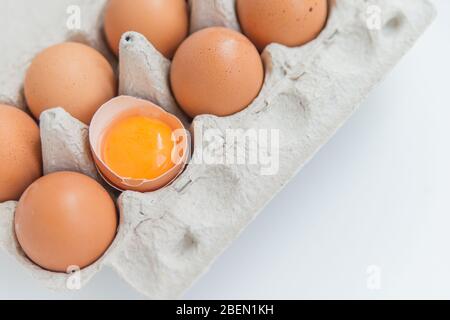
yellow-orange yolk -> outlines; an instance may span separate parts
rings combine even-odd
[[[110,169],[123,178],[144,179],[154,179],[159,177],[176,165],[172,161],[172,151],[174,146],[171,127],[159,120],[143,116],[132,116],[119,121],[111,126],[104,137],[103,144],[103,160]]]

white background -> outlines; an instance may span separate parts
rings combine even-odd
[[[450,0],[433,0],[438,8],[438,18],[413,49],[373,92],[357,113],[263,212],[233,245],[216,262],[209,273],[199,280],[186,295],[186,299],[246,299],[265,298],[269,299],[338,298],[450,298],[450,43]],[[12,258],[0,252],[0,298],[53,299],[117,299],[143,299],[111,270],[105,269],[82,291],[62,294],[47,290],[29,276]],[[367,285],[369,266],[376,266],[381,272],[381,288],[377,290],[369,289]]]

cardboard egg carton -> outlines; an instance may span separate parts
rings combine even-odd
[[[266,70],[265,84],[258,98],[244,111],[229,117],[200,116],[191,123],[180,110],[171,94],[168,79],[170,64],[141,34],[130,32],[122,37],[119,67],[120,94],[148,99],[179,117],[193,132],[194,148],[192,161],[181,176],[170,186],[149,194],[126,192],[118,197],[121,221],[117,236],[113,244],[101,259],[91,266],[74,274],[83,286],[106,265],[112,266],[131,286],[152,299],[179,298],[193,284],[282,188],[328,140],[351,115],[371,90],[411,47],[434,18],[434,7],[426,0],[336,0],[326,27],[317,39],[300,48],[288,48],[273,43],[262,54]],[[0,101],[25,108],[21,89],[26,69],[32,58],[44,47],[67,40],[86,42],[101,51],[114,63],[114,59],[107,51],[101,31],[101,17],[106,0],[41,0],[35,4],[25,0],[6,0],[6,10],[0,22],[2,38],[8,45],[0,60]],[[79,171],[99,180],[88,146],[88,127],[73,118],[60,107],[44,112],[40,122],[45,173],[63,170]],[[0,245],[47,287],[60,290],[73,289],[74,275],[52,273],[41,269],[26,258],[15,238],[13,222],[16,202],[0,203]],[[191,0],[191,30],[195,31],[208,26],[218,25],[240,30],[234,7],[234,0]],[[271,160],[240,164],[220,162],[224,154],[235,151],[249,152],[249,147],[226,138],[231,129],[243,138],[252,141],[258,138],[247,133],[256,131],[269,134],[270,142],[262,148],[260,159]],[[74,4],[81,10],[81,30],[67,30],[67,18],[77,9]],[[213,141],[203,139],[208,129],[215,132]]]

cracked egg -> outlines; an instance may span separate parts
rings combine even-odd
[[[179,119],[151,102],[128,96],[121,96],[111,100],[102,106],[94,116],[90,129],[89,138],[94,160],[101,175],[111,186],[121,191],[129,190],[140,192],[149,192],[157,190],[171,183],[182,171],[186,165],[190,150],[188,133]]]

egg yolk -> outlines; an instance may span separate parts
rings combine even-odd
[[[176,165],[172,161],[172,151],[174,147],[171,127],[159,120],[143,116],[133,116],[119,121],[111,126],[107,132],[103,142],[103,159],[107,166],[118,175],[124,178],[141,179],[154,179],[162,175]]]

